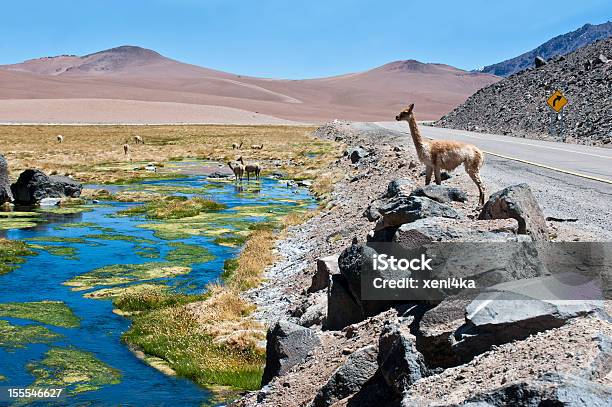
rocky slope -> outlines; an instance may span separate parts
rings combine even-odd
[[[317,129],[316,136],[343,141],[347,146],[346,154],[332,166],[344,174],[321,213],[301,226],[294,227],[277,248],[282,259],[266,272],[266,283],[246,295],[259,306],[256,315],[270,327],[267,338],[267,363],[263,388],[234,402],[238,406],[309,406],[542,405],[558,405],[582,399],[581,405],[606,405],[612,394],[610,373],[612,362],[610,304],[582,302],[570,311],[561,303],[538,301],[502,309],[506,301],[494,301],[476,310],[469,298],[449,298],[441,302],[411,302],[367,301],[360,296],[359,283],[361,266],[366,263],[371,249],[363,244],[391,240],[403,246],[426,241],[479,241],[526,242],[546,240],[553,227],[559,239],[578,236],[567,224],[561,226],[545,221],[528,185],[509,187],[492,198],[482,211],[476,208],[477,191],[466,177],[453,176],[441,187],[417,188],[422,182],[422,168],[404,139],[359,131],[348,123],[334,122]],[[502,254],[513,261],[526,252]],[[538,272],[526,262],[519,272]]]
[[[436,122],[437,126],[533,138],[552,139],[558,141],[574,142],[599,145],[609,145],[612,141],[612,64],[609,59],[612,58],[612,39],[606,39],[592,44],[567,55],[555,58],[539,68],[529,69],[480,90],[473,95],[464,103]],[[561,122],[559,115],[551,114],[552,110],[545,102],[556,90],[560,90],[570,101],[563,111],[564,117]],[[551,124],[558,132],[548,135]]]
[[[567,54],[592,43],[599,40],[608,38],[612,36],[612,22],[608,22],[598,25],[586,24],[577,30],[557,36],[530,51],[513,58],[491,65],[485,67],[479,70],[480,72],[489,73],[494,75],[506,77],[526,69],[534,67],[534,61],[537,56],[547,59]]]

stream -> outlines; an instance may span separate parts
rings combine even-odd
[[[0,382],[0,387],[26,388],[36,380],[28,365],[43,360],[49,349],[56,347],[74,349],[90,353],[97,359],[120,373],[120,382],[68,394],[58,405],[165,405],[198,406],[211,401],[211,392],[184,378],[165,375],[137,358],[121,340],[121,334],[129,329],[130,319],[114,314],[112,300],[87,298],[84,294],[107,286],[81,291],[64,284],[74,277],[101,267],[120,264],[138,264],[163,261],[177,242],[205,247],[214,258],[209,261],[191,264],[191,272],[170,277],[139,280],[133,283],[163,283],[176,292],[200,293],[210,281],[218,281],[225,260],[233,258],[240,252],[240,245],[221,244],[214,241],[214,232],[179,236],[164,236],[142,225],[156,223],[141,216],[123,217],[115,216],[117,212],[141,204],[103,201],[91,206],[91,210],[77,214],[52,216],[50,220],[31,228],[0,231],[0,236],[46,247],[35,249],[37,255],[27,257],[26,262],[14,270],[0,276],[0,303],[17,302],[60,301],[66,304],[81,321],[75,328],[42,323],[28,319],[0,315],[0,319],[17,326],[29,324],[41,325],[59,336],[45,343],[26,343],[19,347],[0,346],[0,375],[6,378]],[[302,208],[314,207],[315,202],[306,188],[288,188],[286,183],[267,177],[257,182],[252,181],[246,189],[237,188],[232,181],[208,179],[205,175],[192,173],[184,178],[148,181],[119,186],[86,186],[90,188],[105,188],[115,192],[127,190],[161,192],[173,195],[191,197],[201,190],[203,195],[227,206],[221,213],[231,215],[223,219],[224,224],[210,224],[211,228],[225,228],[232,231],[231,218],[236,217],[241,221],[262,222],[269,219],[265,211],[256,210],[270,207],[282,212],[295,206]],[[61,255],[48,248],[57,246],[70,248],[70,253]],[[102,235],[121,236],[111,240]],[[189,163],[189,167],[197,167],[199,163]],[[8,401],[0,399],[0,405]],[[45,400],[41,405],[46,405],[50,402]]]

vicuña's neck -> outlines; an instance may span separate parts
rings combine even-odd
[[[415,147],[418,151],[422,149],[423,147],[423,141],[417,124],[416,119],[412,116],[407,120],[409,125],[410,131]]]

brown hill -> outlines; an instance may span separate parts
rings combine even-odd
[[[443,64],[427,64],[412,60],[393,62],[368,71],[326,78],[303,80],[282,80],[247,77],[191,65],[167,58],[154,51],[132,46],[123,46],[83,56],[69,56],[47,57],[16,64],[0,66],[0,122],[15,121],[15,101],[11,105],[11,115],[3,105],[3,99],[19,99],[24,109],[33,109],[32,99],[69,99],[64,105],[68,110],[72,99],[93,99],[88,106],[96,106],[96,100],[105,99],[98,108],[110,109],[110,100],[133,100],[143,102],[162,102],[229,107],[300,122],[320,122],[335,118],[354,120],[390,120],[407,102],[416,102],[420,117],[427,119],[435,119],[451,110],[480,88],[500,79],[491,75],[464,71]],[[82,109],[75,109],[73,122],[86,122],[90,120]],[[40,118],[49,117],[38,102],[35,108],[41,112]],[[196,115],[189,121],[198,122],[205,120]],[[138,103],[138,109],[146,109],[147,103]],[[37,116],[30,112],[27,116],[31,119]],[[101,116],[98,111],[95,116],[98,122]],[[135,112],[135,116],[142,117],[141,112]],[[71,117],[69,112],[61,117]]]

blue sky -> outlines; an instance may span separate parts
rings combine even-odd
[[[137,45],[152,49],[177,60],[240,74],[279,78],[309,78],[365,70],[394,60],[407,59],[445,63],[465,69],[471,69],[503,60],[531,49],[552,37],[575,29],[587,22],[601,23],[612,19],[612,0],[508,0],[504,1],[366,0],[293,1],[289,0],[147,0],[122,0],[88,1],[42,0],[38,1],[5,1],[2,5],[2,21],[0,25],[0,64],[19,62],[26,59],[67,53],[81,55],[124,44]]]

